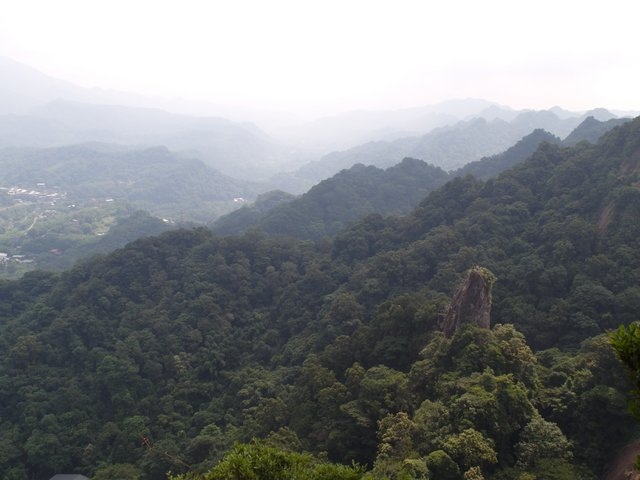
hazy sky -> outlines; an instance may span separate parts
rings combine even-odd
[[[359,108],[393,108],[424,105],[448,98],[481,97],[519,108],[546,108],[556,104],[577,110],[601,106],[620,109],[640,109],[640,50],[638,42],[640,4],[635,0],[584,1],[542,0],[530,1],[452,0],[390,1],[320,0],[201,0],[0,0],[0,54],[29,64],[52,75],[84,85],[210,101],[215,103],[275,109],[331,112]]]

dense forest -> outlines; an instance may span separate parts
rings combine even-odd
[[[626,123],[629,119],[614,119],[604,122],[588,117],[563,141],[543,129],[535,129],[503,152],[474,161],[448,173],[421,160],[406,158],[398,164],[385,170],[372,166],[356,165],[324,180],[297,198],[288,198],[281,192],[271,192],[251,205],[245,206],[216,220],[212,227],[214,232],[225,235],[242,233],[250,228],[257,228],[271,235],[287,235],[302,239],[318,240],[326,236],[331,236],[368,214],[397,215],[409,213],[429,193],[453,178],[471,175],[482,180],[487,180],[522,162],[532,155],[543,142],[572,146],[582,141],[596,142],[599,137],[616,126]]]
[[[411,213],[400,218],[372,215],[330,238],[303,241],[252,230],[241,236],[221,237],[205,229],[179,230],[135,241],[124,248],[83,262],[63,273],[30,272],[17,281],[0,282],[0,476],[8,480],[40,479],[55,473],[77,471],[97,480],[112,478],[164,479],[169,471],[176,478],[429,479],[588,479],[601,477],[619,449],[631,439],[635,428],[626,411],[626,393],[631,387],[606,332],[636,320],[640,305],[640,189],[640,118],[611,130],[597,145],[582,142],[572,148],[543,143],[528,160],[485,182],[468,175],[456,178],[429,194]],[[490,324],[466,322],[452,329],[442,327],[456,307],[456,298],[474,272],[481,272],[488,288],[483,303]]]
[[[449,173],[421,160],[406,158],[396,165],[385,170],[372,166],[356,165],[321,182],[299,197],[289,198],[279,192],[272,192],[249,206],[244,206],[216,220],[212,227],[213,231],[220,234],[239,234],[250,228],[258,228],[269,235],[286,235],[302,239],[318,240],[326,236],[332,236],[346,227],[370,214],[395,215],[406,214],[413,210],[426,195],[453,178],[470,174],[486,180],[523,161],[533,153],[542,142],[560,143],[560,139],[543,130],[535,130],[504,152],[472,162],[461,168]]]
[[[214,232],[222,234],[231,234],[240,233],[249,228],[259,228],[266,233],[292,236],[303,239],[319,239],[325,236],[333,236],[348,225],[373,213],[386,214],[402,214],[410,211],[431,191],[444,184],[449,177],[445,171],[419,160],[407,158],[397,165],[384,170],[375,167],[358,164],[321,182],[299,197],[265,209],[262,201],[254,207],[244,207],[217,220],[213,226]]]

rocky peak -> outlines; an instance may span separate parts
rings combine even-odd
[[[495,280],[495,276],[487,269],[479,266],[475,266],[469,270],[466,278],[454,294],[450,305],[445,315],[442,325],[443,330],[446,336],[450,337],[461,328],[468,324],[473,324],[483,328],[490,328],[491,294],[492,285]]]

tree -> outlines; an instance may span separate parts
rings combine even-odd
[[[436,450],[428,455],[425,460],[430,473],[432,474],[432,478],[440,480],[461,480],[461,474],[458,466],[454,460],[443,450]]]
[[[388,415],[378,422],[379,427],[378,434],[379,441],[378,448],[378,453],[374,465],[374,472],[378,475],[382,475],[393,477],[403,468],[405,459],[414,459],[418,456],[414,449],[412,437],[416,430],[416,426],[405,412],[399,412],[393,415]]]
[[[137,468],[130,464],[114,464],[105,467],[99,468],[92,477],[93,480],[139,480],[143,473]]]
[[[534,414],[531,420],[524,428],[520,435],[520,440],[516,446],[517,465],[525,469],[533,468],[541,459],[551,459],[570,460],[572,457],[571,444],[567,439],[560,429],[555,423],[547,421],[538,414]]]
[[[497,463],[497,454],[493,447],[493,442],[475,429],[469,428],[460,433],[449,436],[443,444],[443,448],[465,471],[472,468]]]
[[[276,448],[257,441],[249,444],[238,444],[216,465],[208,472],[203,475],[192,473],[171,477],[172,480],[281,480],[285,479],[308,480],[359,480],[363,478],[364,472],[360,466],[348,466],[332,464],[318,459],[309,454],[292,452]]]
[[[612,345],[620,359],[629,371],[634,387],[631,393],[632,398],[629,403],[629,409],[632,415],[638,420],[640,420],[640,325],[637,323],[633,323],[627,326],[621,325],[616,331],[611,334],[610,339]]]

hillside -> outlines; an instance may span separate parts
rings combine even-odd
[[[295,196],[279,190],[275,190],[259,195],[252,204],[246,205],[215,220],[212,226],[212,230],[219,234],[226,235],[241,233],[250,228],[256,227],[270,211],[295,200]]]
[[[523,478],[597,479],[633,433],[624,407],[627,382],[603,331],[636,319],[640,293],[633,280],[640,276],[639,214],[640,118],[612,130],[596,145],[583,144],[571,149],[545,143],[527,161],[485,183],[468,176],[452,180],[430,195],[405,218],[372,216],[318,245],[251,232],[241,237],[218,237],[203,229],[173,232],[141,240],[61,274],[30,273],[18,282],[1,282],[0,331],[0,393],[3,451],[0,472],[3,478],[46,478],[57,471],[81,471],[96,478],[113,478],[115,470],[151,480],[190,470],[193,478],[213,467],[220,475],[260,458],[260,468],[281,470],[307,468],[336,472],[333,478],[397,478],[433,475],[437,478]],[[473,272],[479,272],[486,282],[490,325],[463,325],[446,336],[438,331],[442,313],[467,303],[462,292]],[[368,467],[347,472],[325,462],[356,462]],[[255,436],[267,442],[237,446],[225,457],[234,442],[247,442]],[[296,456],[292,450],[322,457]]]
[[[213,227],[214,231],[221,234],[230,234],[242,232],[248,228],[258,228],[269,234],[287,235],[305,239],[316,239],[333,235],[351,223],[373,213],[386,214],[400,214],[409,212],[427,193],[444,183],[448,177],[444,171],[421,161],[407,158],[397,165],[384,170],[372,166],[356,165],[320,183],[298,198],[272,208],[260,214],[249,216],[249,212],[262,208],[260,205],[231,213],[217,221]]]
[[[542,130],[536,130],[503,153],[472,162],[448,175],[441,169],[416,159],[405,159],[397,165],[384,170],[371,166],[356,165],[320,183],[298,198],[275,204],[262,202],[243,207],[216,220],[212,228],[218,234],[238,234],[250,228],[258,228],[269,234],[289,235],[303,239],[319,239],[327,235],[333,235],[349,224],[370,214],[395,215],[408,213],[427,194],[454,177],[470,174],[482,179],[487,179],[525,160],[537,149],[539,144],[546,141],[556,143],[561,142],[558,138]]]
[[[0,149],[0,185],[8,187],[34,188],[38,185],[65,193],[70,202],[92,199],[104,200],[109,198],[129,203],[158,215],[170,216],[187,215],[191,218],[200,215],[206,217],[215,214],[214,204],[232,204],[235,197],[255,197],[257,189],[255,185],[230,178],[208,167],[198,160],[177,155],[162,147],[140,149],[93,143],[46,149]]]
[[[239,199],[253,199],[259,189],[256,185],[232,179],[208,167],[198,160],[181,157],[163,148],[138,149],[95,143],[48,149],[0,149],[0,252],[6,255],[0,263],[0,277],[14,277],[34,268],[55,269],[67,268],[83,256],[106,251],[105,246],[120,247],[139,236],[157,234],[183,222],[205,222],[237,207]],[[112,237],[112,228],[121,228],[124,223],[129,235]],[[159,218],[151,219],[135,214],[136,210],[144,210]]]
[[[573,146],[582,141],[586,141],[590,143],[596,143],[600,137],[613,128],[629,121],[629,118],[611,118],[604,120],[599,120],[592,116],[588,116],[577,128],[563,140],[563,145],[568,146]]]
[[[454,271],[456,261],[484,264],[505,282],[496,285],[496,299],[505,294],[505,302],[496,301],[495,314],[500,321],[517,324],[535,348],[546,348],[557,342],[575,342],[616,324],[612,319],[630,321],[634,315],[618,304],[630,299],[625,269],[634,267],[621,257],[620,244],[635,245],[637,228],[633,219],[636,206],[640,118],[607,133],[597,145],[584,144],[571,150],[544,143],[528,161],[484,183],[469,177],[453,180],[426,198],[408,218],[362,223],[358,228],[346,231],[337,236],[335,254],[351,258],[355,255],[393,256],[400,265],[410,264],[412,258],[420,258],[429,264],[414,272],[410,270],[399,273],[405,281],[426,280],[423,276],[436,273],[444,282]],[[417,250],[407,256],[394,253],[397,248],[403,249],[412,244]],[[584,308],[589,303],[589,313],[576,315],[575,307]],[[531,302],[539,296],[548,297],[544,303]],[[445,275],[446,257],[452,270]],[[375,282],[376,274],[371,270],[369,279]]]
[[[541,143],[546,142],[554,144],[559,144],[561,139],[541,129],[537,129],[520,140],[514,145],[501,153],[475,161],[469,163],[451,173],[452,176],[461,176],[472,175],[477,178],[482,180],[486,180],[497,175],[506,170],[515,166],[531,156],[538,148]]]

